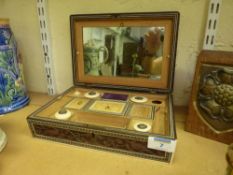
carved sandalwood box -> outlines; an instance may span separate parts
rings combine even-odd
[[[27,118],[33,136],[45,139],[76,145],[115,152],[151,159],[170,162],[174,153],[176,144],[176,134],[174,121],[173,117],[172,92],[179,18],[179,12],[161,12],[159,13],[130,13],[122,14],[74,15],[70,16],[71,28],[74,86],[55,98],[50,102],[35,112]]]

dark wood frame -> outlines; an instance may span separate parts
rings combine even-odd
[[[79,15],[71,15],[70,19],[71,31],[72,45],[75,47],[72,47],[73,68],[74,82],[75,85],[86,85],[94,87],[108,87],[117,89],[134,89],[142,91],[146,91],[165,92],[170,93],[173,89],[173,82],[175,66],[176,49],[178,33],[179,17],[179,12],[155,12],[153,13],[128,13],[122,14],[118,13],[110,14],[101,14]],[[82,52],[83,48],[82,43],[82,39],[79,35],[83,32],[80,31],[83,26],[89,26],[94,24],[97,26],[103,25],[108,26],[111,24],[117,25],[116,24],[120,25],[123,23],[129,24],[133,26],[140,24],[145,26],[149,24],[154,23],[154,25],[162,24],[167,27],[167,35],[166,40],[167,44],[165,47],[166,56],[163,59],[163,66],[161,80],[153,80],[136,78],[134,79],[130,78],[110,77],[100,77],[84,75],[83,66],[83,56]]]

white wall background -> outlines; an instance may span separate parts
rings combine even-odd
[[[73,0],[48,0],[48,8],[49,22],[52,42],[53,56],[55,66],[56,86],[59,93],[72,86],[72,72],[70,34],[69,16],[72,14],[110,13],[125,12],[143,12],[166,11],[179,11],[181,15],[180,20],[179,35],[177,53],[174,92],[174,101],[176,105],[187,105],[189,99],[197,56],[201,50],[205,29],[209,0],[120,0],[97,0],[93,1]],[[42,49],[40,43],[39,24],[38,24],[36,8],[36,0],[0,0],[0,18],[9,18],[11,25],[13,31],[19,44],[19,48],[24,59],[24,65],[27,88],[31,91],[46,92],[46,82],[43,62]],[[233,0],[223,0],[220,15],[220,21],[218,27],[216,42],[216,49],[221,50],[233,51]]]

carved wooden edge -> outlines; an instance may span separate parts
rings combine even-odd
[[[192,90],[191,99],[193,100],[190,100],[189,105],[191,105],[192,101],[196,101],[196,93],[198,89],[199,85],[200,75],[201,64],[206,64],[204,63],[211,64],[215,64],[228,65],[233,65],[233,52],[221,51],[216,51],[205,50],[201,51],[198,57],[196,66],[196,70],[194,76],[193,84],[192,86]],[[211,57],[211,59],[207,59],[210,57]]]
[[[219,134],[229,133],[229,132],[233,131],[233,128],[225,131],[219,131],[217,130],[202,118],[196,103],[196,101],[193,101],[193,106],[196,112],[196,113],[201,121],[206,125],[207,125],[209,129],[211,129],[214,133]]]

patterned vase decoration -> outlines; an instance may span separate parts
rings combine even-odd
[[[0,114],[2,114],[16,110],[28,104],[29,100],[24,83],[21,69],[22,65],[20,61],[19,53],[17,49],[17,46],[16,41],[10,28],[9,23],[7,19],[0,19]]]

